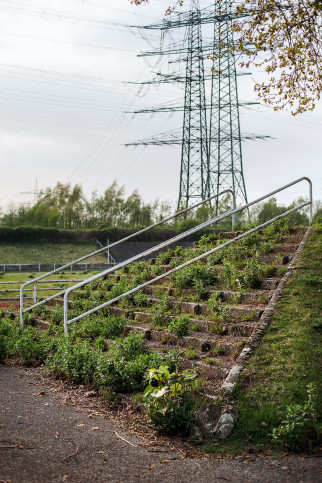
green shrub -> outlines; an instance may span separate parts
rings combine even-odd
[[[168,328],[169,332],[179,337],[186,336],[188,333],[188,331],[190,320],[189,316],[185,315],[181,315],[176,319],[172,318],[168,326]]]
[[[194,265],[187,267],[172,275],[171,278],[172,284],[179,289],[183,289],[192,287],[197,281],[203,283],[204,287],[213,285],[217,280],[217,274],[213,267],[208,265],[205,265],[201,263],[195,263]]]
[[[94,315],[84,318],[83,321],[73,324],[70,329],[70,336],[74,340],[78,338],[86,338],[92,340],[98,337],[102,337],[108,339],[118,337],[124,333],[126,325],[126,321],[125,317],[121,317],[115,316],[110,315],[106,317]]]
[[[192,360],[198,360],[200,358],[199,354],[195,348],[193,347],[187,347],[186,353],[185,354],[187,358],[187,359]]]
[[[150,309],[151,321],[151,325],[154,327],[159,328],[163,328],[167,326],[168,325],[169,313],[165,312],[163,308],[159,306],[155,306],[157,307],[153,307]]]
[[[293,451],[307,449],[311,441],[317,438],[317,427],[316,423],[317,415],[317,401],[316,386],[312,383],[307,386],[308,399],[303,405],[295,404],[286,407],[286,411],[285,418],[278,427],[274,428],[271,435],[272,441],[278,444],[282,444]]]
[[[207,302],[208,309],[215,321],[220,322],[227,322],[230,320],[231,316],[231,312],[230,308],[226,306],[221,304],[220,299],[221,297],[219,293],[213,293]]]
[[[184,289],[189,288],[193,286],[194,279],[194,275],[193,271],[191,267],[187,267],[171,275],[171,281],[174,287],[181,289]]]
[[[266,278],[266,277],[270,277],[275,275],[277,271],[277,268],[275,264],[268,264],[261,267],[261,277]]]
[[[37,365],[44,363],[49,355],[56,350],[57,343],[56,339],[51,337],[47,332],[42,332],[35,328],[31,327],[26,327],[21,333],[20,337],[16,341],[14,349],[16,355],[22,359],[22,361],[26,366]]]
[[[198,300],[207,300],[209,296],[209,292],[207,287],[204,281],[199,279],[198,279],[194,281],[194,283],[193,287],[196,293],[197,299]]]
[[[160,252],[158,253],[158,257],[162,264],[167,265],[169,264],[174,254],[173,250],[169,249],[166,251]]]
[[[151,308],[150,312],[151,318],[151,325],[158,328],[163,328],[167,326],[168,325],[169,315],[168,309],[170,308],[170,299],[168,295],[162,295],[160,298],[159,304]]]
[[[15,325],[7,318],[0,321],[0,363],[4,363],[7,358],[13,355],[13,351],[15,342],[19,336],[21,332],[20,328]]]
[[[142,290],[141,290],[134,294],[133,300],[135,306],[142,307],[146,307],[147,305],[148,296],[145,294],[144,294]]]
[[[150,369],[148,377],[149,384],[144,393],[144,399],[148,409],[148,414],[153,424],[168,433],[187,435],[194,417],[194,401],[189,391],[189,387],[192,381],[196,378],[196,374],[188,370],[181,373],[170,373],[168,366],[161,366],[157,369]]]
[[[158,366],[162,361],[162,357],[156,353],[151,354],[140,354],[128,360],[124,357],[119,357],[116,354],[107,360],[105,359],[101,359],[98,366],[99,384],[104,387],[109,387],[118,392],[127,393],[144,389],[146,382],[146,373],[148,368],[152,366]]]
[[[48,358],[46,365],[50,373],[54,374],[80,384],[90,384],[94,382],[97,371],[98,360],[102,357],[102,353],[89,345],[88,341],[77,341],[73,343],[65,337],[57,346],[56,352]]]
[[[63,307],[59,306],[56,306],[54,310],[51,311],[50,316],[51,323],[55,325],[59,325],[64,319]]]
[[[256,259],[251,259],[247,260],[246,265],[243,270],[239,273],[239,279],[240,279],[243,286],[252,288],[256,288],[259,286],[260,282],[261,266]]]
[[[222,344],[220,344],[213,349],[210,352],[211,355],[225,355],[227,352],[226,347]]]

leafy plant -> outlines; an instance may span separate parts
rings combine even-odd
[[[154,327],[159,328],[163,328],[167,326],[168,322],[169,315],[164,309],[162,306],[155,306],[157,307],[152,307],[150,311],[151,319],[151,325]]]
[[[218,323],[210,325],[209,330],[210,333],[213,334],[224,335],[226,332],[226,327],[221,323]]]
[[[70,335],[74,341],[78,338],[86,338],[92,340],[98,337],[102,337],[108,339],[118,337],[125,332],[126,321],[125,317],[119,317],[110,315],[106,317],[103,316],[93,315],[84,319],[81,324],[76,324],[71,327],[70,331]]]
[[[247,287],[254,288],[258,287],[260,282],[261,265],[258,262],[255,257],[255,259],[251,259],[247,260],[246,265],[239,275],[239,277],[241,280],[242,285]]]
[[[181,315],[176,319],[172,318],[168,326],[168,328],[169,332],[179,337],[180,337],[184,336],[188,334],[188,331],[190,320],[189,316],[185,315]]]
[[[186,353],[185,354],[187,358],[187,359],[192,360],[198,360],[200,357],[198,353],[194,347],[187,347]]]
[[[175,372],[170,374],[168,366],[161,366],[157,369],[149,369],[148,380],[149,384],[144,392],[144,399],[148,409],[148,414],[153,424],[163,429],[165,432],[170,433],[188,435],[190,427],[193,420],[194,410],[194,401],[188,390],[192,381],[197,377],[195,373],[187,370],[181,373]]]
[[[89,345],[88,341],[77,341],[77,343],[73,343],[68,339],[64,338],[57,346],[56,352],[48,358],[46,365],[49,372],[58,376],[66,378],[80,384],[89,384],[94,382],[95,376],[97,369],[98,360],[101,356],[101,351],[95,350]]]
[[[15,343],[21,332],[21,330],[15,325],[7,318],[0,321],[0,363],[4,363],[7,358],[13,355],[13,351]]]
[[[307,387],[307,400],[303,405],[295,404],[288,406],[287,405],[285,419],[281,421],[280,425],[274,428],[271,435],[273,442],[284,445],[292,450],[299,450],[306,447],[310,438],[316,438],[317,434],[316,427],[316,422],[317,416],[316,412],[317,400],[316,385],[310,383]]]
[[[135,306],[142,307],[146,307],[147,305],[148,296],[145,294],[144,294],[142,290],[141,290],[134,294],[133,300]]]
[[[210,352],[211,355],[225,355],[227,353],[227,349],[226,348],[223,344],[220,344],[213,349]]]
[[[283,277],[286,272],[287,272],[288,268],[287,266],[280,266],[279,268],[278,266],[277,272],[277,276],[279,277]]]
[[[169,264],[174,254],[173,250],[169,249],[167,251],[159,252],[158,254],[159,260],[160,260],[162,264],[167,265]]]
[[[273,262],[272,264],[268,264],[261,267],[261,276],[265,278],[268,277],[274,276],[276,273],[277,272],[277,268],[275,264]]]
[[[216,293],[213,293],[207,302],[208,308],[211,314],[217,322],[226,322],[230,320],[231,316],[231,309],[226,306],[221,304],[220,299],[220,294]]]
[[[207,300],[209,296],[209,292],[207,286],[204,281],[205,280],[199,279],[198,279],[194,281],[194,283],[193,287],[196,293],[197,299],[198,300]]]

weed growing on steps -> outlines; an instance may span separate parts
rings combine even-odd
[[[190,317],[187,315],[180,315],[177,319],[173,318],[169,323],[168,328],[169,332],[179,337],[185,336],[189,333],[188,332],[190,321]]]
[[[214,356],[217,355],[225,355],[227,353],[227,349],[226,348],[223,344],[219,344],[219,345],[215,347],[215,348],[210,351],[210,355]]]
[[[164,269],[160,261],[158,261],[153,265],[151,267],[151,275],[154,277],[161,275],[163,272],[164,274]]]
[[[160,259],[161,264],[166,265],[168,265],[169,264],[171,260],[174,255],[174,251],[171,249],[166,250],[168,251],[159,252],[158,255],[159,261]]]
[[[168,326],[169,320],[172,314],[169,312],[170,306],[170,299],[168,295],[163,294],[160,298],[159,304],[154,306],[150,309],[151,321],[151,326],[158,328],[164,328]],[[176,309],[174,309],[173,312],[174,313]]]
[[[198,279],[194,281],[193,287],[196,293],[195,300],[197,301],[201,300],[203,301],[208,299],[209,297],[209,292],[208,287],[204,280],[200,279]]]
[[[197,351],[193,346],[188,346],[185,355],[188,360],[198,360],[200,357],[199,353]]]
[[[182,289],[193,287],[195,285],[196,281],[201,282],[206,286],[211,286],[216,282],[217,278],[217,274],[213,267],[205,265],[200,262],[196,262],[194,265],[187,267],[176,273],[171,276],[171,281],[173,286],[177,288]]]
[[[73,340],[82,339],[86,339],[93,340],[98,337],[102,337],[106,339],[111,339],[120,336],[125,333],[126,324],[126,320],[124,316],[121,317],[110,315],[108,317],[104,317],[94,314],[88,317],[87,317],[80,323],[71,325],[70,330],[70,336]]]
[[[208,309],[212,316],[214,320],[214,321],[223,323],[228,322],[231,318],[231,310],[226,306],[221,304],[221,298],[220,293],[216,292],[211,295],[211,296],[207,302]]]
[[[147,307],[148,303],[148,296],[145,294],[144,294],[142,290],[141,290],[134,294],[133,301],[135,306],[140,307]]]
[[[215,323],[210,325],[209,327],[209,331],[211,334],[222,335],[226,334],[227,333],[227,329],[225,325],[221,322],[217,322]]]
[[[271,277],[277,274],[277,268],[275,264],[268,264],[261,267],[261,276],[264,278]]]

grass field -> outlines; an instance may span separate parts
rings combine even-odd
[[[49,276],[38,284],[38,297],[47,297],[54,294],[56,292],[66,288],[76,282],[90,277],[98,272],[91,271],[73,272],[67,271],[54,274]],[[14,299],[19,297],[19,290],[22,284],[44,274],[44,272],[6,273],[0,272],[0,298],[10,298]],[[24,294],[28,297],[32,296],[33,285],[26,287]],[[56,290],[47,290],[53,288]]]
[[[22,242],[10,243],[0,242],[0,264],[51,264],[56,263],[58,264],[67,263],[98,250],[98,246],[94,243],[80,243],[58,242],[53,243],[47,242],[40,243]],[[104,252],[84,261],[84,263],[106,263],[106,255]]]

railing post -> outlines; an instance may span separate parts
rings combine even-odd
[[[309,183],[309,192],[310,198],[309,215],[309,225],[312,226],[313,220],[313,203],[312,186],[312,182],[311,180],[307,178],[307,179]]]
[[[23,310],[23,287],[21,287],[20,290],[20,325],[23,330],[24,327]]]
[[[64,297],[64,333],[67,338],[68,335],[68,294],[69,293],[65,292]]]
[[[235,227],[236,221],[236,213],[233,213],[232,218],[232,230],[233,232]],[[232,190],[233,204],[233,210],[236,210],[236,197],[234,192]]]
[[[35,304],[37,301],[37,282],[34,282],[33,293],[33,300]]]

